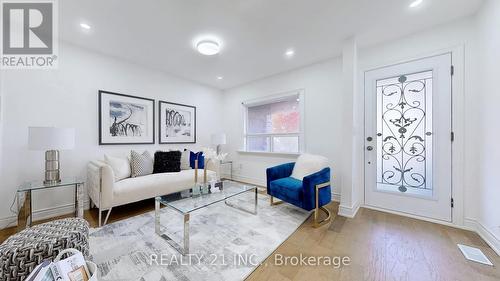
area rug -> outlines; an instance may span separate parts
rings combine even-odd
[[[289,204],[270,206],[268,197],[259,194],[257,215],[252,215],[230,207],[221,202],[191,213],[190,220],[190,254],[183,256],[173,248],[162,238],[154,233],[154,211],[91,230],[90,241],[90,249],[93,261],[98,265],[100,280],[132,280],[155,281],[178,280],[243,280],[303,223],[308,217],[310,213]],[[175,241],[182,242],[183,220],[181,214],[164,207],[161,215],[162,231],[167,231]],[[230,199],[231,203],[252,209],[254,194],[249,192]]]

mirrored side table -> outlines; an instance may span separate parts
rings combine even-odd
[[[18,188],[17,193],[18,217],[18,229],[23,229],[27,227],[31,227],[33,222],[32,195],[33,191],[38,191],[52,189],[58,189],[66,187],[74,187],[75,191],[74,197],[75,203],[75,210],[74,215],[77,217],[83,218],[83,191],[82,189],[84,182],[78,178],[62,178],[60,183],[50,184],[44,184],[43,180],[27,182],[23,184]]]

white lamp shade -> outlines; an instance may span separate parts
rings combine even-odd
[[[69,150],[74,148],[75,144],[75,128],[65,128],[43,127],[29,127],[28,146],[30,150]]]
[[[226,144],[226,134],[224,133],[218,133],[216,134],[212,134],[211,139],[212,144],[215,145],[221,145]]]

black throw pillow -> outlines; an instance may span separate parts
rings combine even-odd
[[[154,156],[154,166],[153,173],[177,172],[180,172],[181,152],[179,151],[169,151],[167,152],[157,151]]]

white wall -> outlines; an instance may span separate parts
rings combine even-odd
[[[266,168],[282,163],[295,161],[295,157],[290,157],[240,153],[236,151],[243,147],[243,116],[241,103],[245,101],[260,98],[298,89],[304,89],[305,115],[305,146],[307,152],[324,155],[330,159],[332,169],[334,192],[337,192],[342,180],[341,171],[341,154],[344,141],[350,141],[349,137],[343,134],[342,116],[343,108],[341,83],[342,79],[342,63],[340,57],[293,71],[274,76],[224,91],[224,125],[229,143],[223,149],[231,153],[230,157],[234,160],[234,174],[236,178],[260,184],[265,185],[265,172]]]
[[[500,21],[500,1],[490,0],[484,6],[478,15],[478,26],[479,66],[477,70],[479,74],[478,87],[475,93],[481,103],[473,114],[477,115],[475,125],[478,129],[478,133],[471,151],[476,154],[478,159],[477,168],[471,176],[474,183],[474,190],[479,196],[477,220],[479,229],[483,229],[483,236],[491,235],[495,239],[497,251],[500,255],[500,157],[500,121],[498,106],[500,102],[500,89],[498,85],[500,74],[499,66],[500,60],[500,35],[499,31]]]
[[[197,84],[136,65],[128,63],[72,46],[64,44],[60,48],[59,69],[55,70],[3,71],[2,100],[2,122],[3,127],[1,155],[0,209],[0,227],[12,220],[9,209],[18,185],[27,180],[43,178],[44,164],[44,153],[40,151],[28,151],[27,146],[28,126],[42,126],[75,127],[77,136],[75,149],[70,151],[61,151],[62,176],[86,176],[86,163],[92,159],[102,159],[104,153],[115,155],[126,155],[131,149],[155,151],[161,149],[192,147],[200,148],[210,144],[210,133],[220,130],[222,94],[219,90]],[[197,145],[138,145],[98,146],[98,89],[197,106]],[[50,208],[66,206],[72,202],[72,190],[40,192],[34,199],[34,209],[51,213]]]

